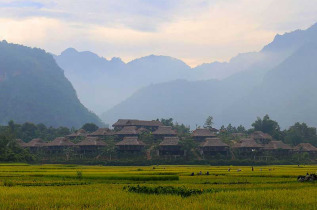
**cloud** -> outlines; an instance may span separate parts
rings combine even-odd
[[[44,7],[44,5],[42,3],[33,1],[26,1],[20,0],[22,1],[11,1],[3,2],[1,3],[0,1],[0,9],[1,7],[4,8],[24,8],[29,7],[38,9]]]
[[[72,0],[54,1],[50,0],[34,1],[10,1],[6,0],[0,3],[0,38],[15,42],[43,48],[54,53],[58,53],[68,47],[74,47],[80,50],[90,50],[108,58],[116,56],[121,57],[126,61],[134,58],[151,54],[157,54],[168,55],[182,59],[191,65],[197,65],[204,62],[229,60],[233,56],[241,52],[256,51],[272,40],[276,33],[281,33],[301,28],[307,28],[317,20],[317,1],[307,0],[281,0],[277,1],[271,0],[186,0],[160,0],[156,1],[134,0],[103,0]]]

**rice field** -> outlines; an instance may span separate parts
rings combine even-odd
[[[251,166],[146,166],[139,167],[131,166],[89,166],[67,165],[38,165],[16,164],[0,164],[0,209],[94,209],[231,209],[317,209],[317,182],[311,182],[299,183],[296,179],[298,175],[317,172],[317,165],[311,165],[299,166],[295,165],[287,166],[256,166],[252,172]]]

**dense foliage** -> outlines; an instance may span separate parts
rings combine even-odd
[[[166,126],[170,126],[175,130],[176,130],[179,135],[183,136],[187,134],[189,134],[190,130],[190,127],[188,126],[183,125],[185,124],[179,124],[178,122],[174,123],[173,120],[173,118],[166,119],[162,118],[161,120],[156,119],[161,122],[162,122],[162,124]]]
[[[36,138],[40,138],[44,140],[45,141],[50,141],[56,138],[56,137],[60,137],[65,136],[70,134],[72,130],[66,127],[60,127],[56,128],[52,127],[48,127],[43,124],[35,124],[27,122],[22,124],[17,124],[12,121],[10,121],[7,126],[0,126],[0,135],[4,132],[9,132],[11,136],[13,136],[18,139],[22,139],[24,142],[28,142],[33,139]]]
[[[3,162],[3,161],[8,162],[29,162],[34,160],[34,157],[26,150],[20,147],[17,143],[14,135],[12,135],[12,134],[8,128],[6,129],[2,129],[2,131],[0,134],[0,161]]]

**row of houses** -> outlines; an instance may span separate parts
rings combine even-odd
[[[50,153],[57,153],[63,151],[68,148],[71,148],[82,154],[91,153],[98,151],[108,146],[106,139],[110,136],[115,137],[116,141],[115,145],[117,152],[141,153],[147,145],[139,139],[143,133],[149,133],[154,136],[155,141],[158,145],[158,155],[162,156],[166,155],[181,156],[186,155],[182,145],[181,140],[176,131],[170,126],[164,126],[158,121],[123,120],[119,120],[113,125],[114,129],[101,128],[94,132],[88,134],[85,130],[81,129],[76,132],[65,137],[59,137],[52,141],[47,143],[40,139],[34,139],[27,143],[20,141],[21,146],[28,148],[33,152],[42,151],[46,151]],[[224,142],[218,137],[218,130],[214,129],[195,129],[191,134],[192,140],[198,144],[198,149],[201,155],[215,155],[219,154],[228,156],[230,152],[235,151],[240,155],[261,154],[261,153],[270,152],[277,155],[286,155],[294,153],[306,152],[313,155],[317,155],[317,148],[308,143],[304,143],[300,144],[295,147],[286,144],[281,141],[276,141],[269,135],[259,131],[255,132],[248,136],[238,133],[233,135],[234,139],[229,143]],[[76,144],[71,141],[75,139],[80,141]]]

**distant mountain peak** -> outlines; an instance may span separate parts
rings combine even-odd
[[[115,63],[123,63],[124,65],[124,63],[120,57],[113,57],[110,61],[110,62]]]
[[[61,51],[61,55],[65,55],[78,53],[78,51],[74,48],[68,48],[62,52]]]

